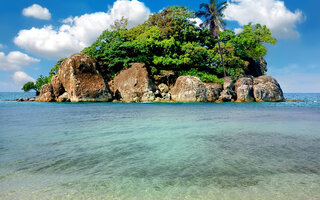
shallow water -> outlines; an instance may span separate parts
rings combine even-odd
[[[135,199],[139,200],[148,199],[231,199],[320,199],[320,94],[287,94],[285,97],[306,100],[301,103],[252,103],[240,104],[234,103],[212,104],[207,103],[169,104],[72,103],[6,102],[0,100],[0,199]],[[31,94],[15,93],[0,93],[0,99],[14,98]]]

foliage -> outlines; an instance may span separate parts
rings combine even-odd
[[[27,82],[27,83],[23,85],[22,90],[25,92],[29,92],[30,90],[34,90],[38,93],[39,92],[37,87],[36,86],[34,82]]]
[[[43,85],[50,83],[53,76],[58,74],[60,67],[62,63],[66,58],[62,59],[60,59],[51,69],[49,73],[49,76],[45,76],[41,75],[39,76],[41,77],[37,78],[35,83],[33,82],[29,82],[23,85],[22,90],[26,92],[27,92],[31,90],[35,90],[37,94],[39,94]]]
[[[219,37],[220,33],[220,30],[224,30],[226,25],[225,21],[223,19],[223,11],[226,9],[227,5],[227,1],[223,1],[220,4],[218,0],[210,0],[209,4],[202,3],[199,8],[204,10],[201,10],[196,13],[197,17],[204,17],[205,19],[201,25],[200,26],[205,29],[205,28],[209,28],[210,32],[212,36],[217,38],[222,67],[223,67],[223,73],[226,77],[226,73],[224,59]]]
[[[201,81],[206,82],[211,82],[223,84],[224,82],[222,78],[218,78],[216,75],[207,73],[203,71],[198,71],[197,69],[193,68],[187,71],[182,71],[180,75],[187,75],[194,76],[198,77]]]
[[[111,30],[105,30],[92,45],[82,50],[82,52],[97,60],[99,70],[107,81],[112,79],[116,73],[127,67],[133,62],[142,62],[147,64],[150,74],[154,77],[160,77],[162,71],[168,71],[173,72],[175,76],[182,75],[193,75],[199,77],[202,81],[209,82],[221,82],[221,78],[227,75],[235,78],[246,73],[249,62],[266,55],[267,51],[265,44],[267,43],[276,44],[276,39],[272,37],[270,30],[265,26],[249,24],[245,26],[242,32],[236,35],[230,28],[220,32],[217,28],[224,25],[221,12],[225,7],[224,3],[219,4],[214,0],[210,0],[211,4],[208,5],[210,9],[214,8],[216,22],[209,19],[211,29],[197,27],[191,19],[196,17],[196,13],[182,6],[174,6],[166,8],[160,12],[152,14],[146,22],[133,28],[127,29],[127,19],[122,18],[114,23]],[[61,59],[51,70],[48,76],[40,76],[34,85],[30,83],[24,87],[26,90],[30,88],[39,91],[43,84],[50,83],[52,76],[58,73],[60,66],[64,59]],[[213,15],[203,12],[205,18],[212,19]],[[216,7],[212,7],[212,2],[216,2]]]

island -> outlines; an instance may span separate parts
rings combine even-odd
[[[62,59],[53,67],[48,76],[40,76],[35,83],[31,82],[25,84],[22,89],[28,91],[33,89],[37,91],[37,96],[21,100],[25,101],[58,102],[280,102],[285,101],[280,85],[273,77],[267,75],[267,63],[264,57],[267,53],[266,43],[276,44],[276,40],[267,27],[259,24],[247,24],[240,33],[236,33],[230,29],[226,29],[222,20],[221,16],[206,15],[204,11],[194,12],[183,6],[172,6],[150,16],[146,22],[135,27],[127,28],[127,19],[116,20],[111,28],[104,31],[92,45],[66,59]],[[200,25],[196,23],[196,17],[204,17],[208,17]]]

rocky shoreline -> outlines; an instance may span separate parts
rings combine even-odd
[[[150,77],[145,63],[134,63],[128,68],[119,72],[111,81],[106,81],[98,70],[96,61],[84,54],[80,53],[73,55],[64,61],[61,65],[58,75],[53,77],[51,83],[43,86],[39,96],[25,99],[17,99],[17,101],[61,102],[281,102],[286,101],[279,83],[272,76],[261,76],[257,77],[249,76],[242,76],[235,81],[228,77],[224,77],[224,84],[214,83],[204,83],[198,77],[190,76],[181,76],[177,78],[175,84],[170,87],[164,83],[155,84]]]

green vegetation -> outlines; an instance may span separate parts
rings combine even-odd
[[[205,21],[199,26],[203,28],[204,28],[208,27],[212,36],[216,38],[218,43],[221,60],[224,76],[226,76],[226,72],[224,62],[222,49],[221,47],[219,35],[220,35],[220,30],[224,30],[226,25],[225,21],[223,19],[223,11],[226,9],[227,5],[227,1],[223,1],[222,3],[219,3],[218,0],[210,0],[210,1],[209,5],[204,3],[200,5],[200,9],[204,9],[205,10],[201,10],[196,13],[197,17],[204,17]]]
[[[272,37],[270,30],[265,26],[249,24],[245,26],[241,33],[236,34],[230,29],[224,29],[224,24],[222,12],[225,8],[225,2],[220,3],[216,0],[210,0],[210,4],[201,4],[201,10],[196,13],[183,6],[172,6],[150,16],[148,20],[142,24],[130,29],[126,29],[128,22],[126,19],[117,20],[111,28],[111,30],[105,30],[92,45],[84,49],[82,52],[95,59],[99,63],[98,69],[107,80],[111,80],[120,70],[124,69],[134,62],[142,62],[147,64],[149,72],[154,78],[160,76],[163,71],[168,71],[173,72],[176,76],[183,75],[191,75],[199,77],[203,82],[222,82],[223,76],[231,76],[235,78],[248,72],[248,67],[251,62],[266,55],[267,51],[265,44],[267,43],[276,44],[276,39]],[[25,91],[30,88],[40,90],[42,83],[49,83],[53,75],[57,73],[61,63],[61,59],[54,68],[50,72],[48,78],[41,76],[34,86],[30,83],[25,87]],[[202,16],[205,20],[201,27],[196,26],[196,23],[192,20],[197,16]]]
[[[42,86],[46,84],[51,83],[51,80],[54,75],[58,74],[61,64],[65,59],[60,59],[51,69],[49,73],[49,76],[46,76],[40,75],[39,79],[38,77],[35,83],[33,82],[27,82],[27,83],[23,85],[22,90],[26,92],[30,91],[31,90],[35,90],[37,95],[40,93]]]

